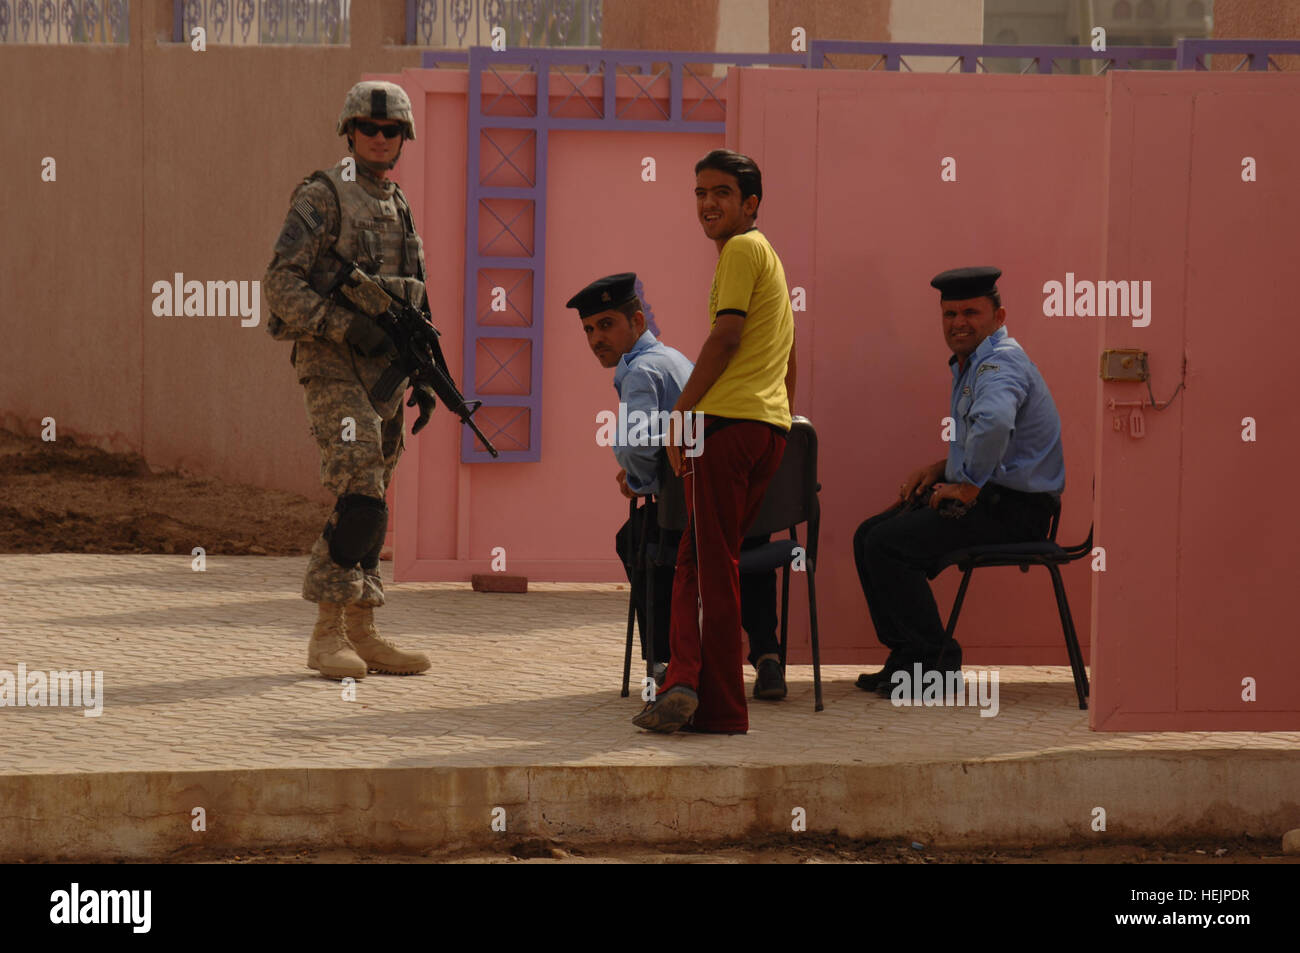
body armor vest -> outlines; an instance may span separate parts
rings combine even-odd
[[[344,181],[340,167],[315,172],[307,181],[319,180],[329,185],[338,203],[339,231],[334,244],[335,251],[346,260],[356,262],[364,271],[373,276],[414,277],[422,282],[425,276],[422,243],[415,231],[409,206],[400,188],[394,183],[391,195],[383,199],[372,195],[360,181]],[[313,289],[322,294],[328,287],[328,277],[336,271],[337,264],[323,255],[310,275]],[[411,303],[422,308],[423,301]]]
[[[340,167],[315,172],[303,184],[317,179],[328,185],[337,202],[339,229],[332,248],[346,261],[353,261],[369,275],[389,280],[381,282],[390,294],[401,294],[413,306],[421,310],[425,305],[425,263],[421,240],[415,230],[408,203],[396,182],[386,198],[372,194],[382,186],[371,180],[344,181]],[[346,345],[315,339],[297,340],[292,358],[301,378],[312,376],[342,378],[355,377],[370,392],[389,363],[384,359],[359,357]],[[323,297],[340,266],[330,255],[319,254],[308,276],[308,284]],[[406,386],[405,382],[383,406],[371,399],[381,417],[388,419],[398,413]]]

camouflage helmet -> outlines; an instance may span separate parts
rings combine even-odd
[[[411,102],[406,92],[395,83],[380,81],[362,81],[353,86],[346,95],[345,102],[337,124],[337,134],[342,135],[346,132],[350,121],[354,119],[387,119],[399,121],[405,128],[405,139],[414,140],[416,136]]]

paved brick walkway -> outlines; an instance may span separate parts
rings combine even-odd
[[[1048,753],[1296,748],[1300,733],[1092,733],[1077,708],[1067,667],[1003,668],[998,717],[981,718],[975,708],[899,708],[853,687],[859,667],[830,666],[824,670],[826,711],[812,713],[811,667],[791,668],[791,696],[782,703],[751,702],[751,732],[743,737],[645,735],[629,723],[640,701],[618,697],[627,592],[608,585],[538,585],[527,595],[488,595],[455,584],[388,584],[390,603],[378,616],[383,632],[400,644],[432,654],[432,674],[405,678],[371,676],[358,684],[356,701],[344,701],[339,684],[319,677],[304,667],[306,639],[315,610],[297,595],[303,558],[209,557],[206,573],[191,572],[189,557],[60,555],[0,556],[0,670],[103,670],[105,710],[97,719],[70,708],[0,708],[0,774],[310,767],[378,768],[513,765],[662,765],[901,764],[957,760],[1000,760]]]

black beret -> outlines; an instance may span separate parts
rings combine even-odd
[[[941,300],[964,300],[993,294],[996,290],[996,283],[1002,274],[999,268],[988,266],[952,269],[941,273],[933,278],[930,283],[941,292]]]
[[[566,302],[566,307],[578,309],[580,318],[584,319],[604,311],[615,309],[628,302],[636,299],[635,287],[637,278],[636,273],[621,273],[601,278],[593,282],[576,294]]]

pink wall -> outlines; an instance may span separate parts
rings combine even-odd
[[[1073,358],[1095,347],[1095,326],[1036,317],[1044,275],[1099,274],[1103,215],[1103,84],[1088,78],[986,77],[930,77],[753,69],[732,74],[732,141],[760,160],[768,187],[759,222],[783,256],[790,284],[808,290],[809,311],[797,314],[801,382],[796,407],[815,421],[822,435],[823,528],[820,573],[827,662],[861,661],[878,655],[849,552],[855,525],[887,504],[902,470],[944,455],[939,422],[947,412],[948,371],[930,276],[957,263],[994,260],[1002,266],[1011,328],[1045,371],[1065,419],[1070,489],[1061,539],[1083,538],[1089,525],[1095,391],[1093,363]],[[551,133],[548,219],[543,460],[536,464],[460,464],[454,425],[444,414],[398,472],[397,579],[462,579],[488,569],[494,545],[507,548],[507,569],[536,579],[621,579],[610,541],[626,510],[613,488],[611,454],[594,443],[594,415],[615,403],[609,376],[590,355],[564,300],[595,275],[636,269],[667,340],[693,356],[705,332],[704,304],[716,253],[697,231],[690,194],[693,160],[717,143],[697,134]],[[425,127],[439,132],[417,142],[404,169],[428,169],[417,205],[432,267],[431,296],[455,364],[461,347],[464,118],[460,75],[412,70],[400,79],[426,103]],[[1015,569],[984,571],[971,590],[961,635],[973,661],[1060,663],[1064,651],[1046,576],[1023,587]],[[1079,629],[1089,632],[1089,578],[1076,566],[1067,580]],[[807,628],[802,586],[795,586],[791,620],[795,660],[806,658]],[[958,183],[939,182],[939,159],[958,158]],[[659,181],[641,182],[640,159],[656,156]],[[940,603],[947,606],[956,582],[951,573],[939,581]],[[1022,607],[1008,619],[997,614],[1011,597]],[[1026,209],[1040,224],[1025,242]]]
[[[1068,271],[1100,278],[1104,181],[1104,85],[1094,78],[918,75],[837,71],[737,70],[730,82],[729,145],[755,157],[763,171],[766,190],[759,221],[783,258],[789,284],[808,288],[808,312],[797,314],[800,386],[796,409],[813,419],[821,437],[822,531],[818,586],[824,656],[833,663],[882,659],[854,568],[851,537],[862,520],[889,506],[906,471],[946,456],[940,422],[949,412],[950,373],[931,276],[944,269],[971,264],[998,264],[1009,332],[1024,346],[1049,383],[1063,420],[1067,481],[1060,541],[1079,542],[1088,532],[1095,420],[1095,356],[1096,325],[1087,320],[1043,318],[1041,284]],[[971,663],[1064,664],[1066,655],[1047,573],[1037,569],[1027,580],[1015,569],[992,569],[974,575],[957,634]],[[1064,573],[1077,627],[1087,639],[1090,574],[1078,563]],[[936,599],[945,618],[961,576],[952,569],[935,582]],[[791,617],[801,647],[807,642],[802,599]],[[956,182],[940,181],[942,158],[956,159]]]
[[[440,410],[427,431],[408,443],[408,454],[397,474],[394,571],[397,580],[463,580],[490,569],[493,547],[505,547],[508,571],[534,580],[617,581],[626,578],[613,550],[613,536],[626,515],[626,502],[613,483],[617,467],[610,449],[596,445],[596,413],[618,406],[611,371],[602,368],[588,349],[575,312],[563,306],[573,293],[602,274],[637,271],[664,341],[694,357],[707,334],[707,294],[717,253],[694,221],[693,164],[705,152],[722,144],[720,134],[550,132],[546,233],[547,265],[544,321],[542,459],[537,463],[461,464],[459,456],[459,422]],[[464,73],[408,70],[396,78],[424,108],[423,124],[431,133],[408,146],[401,180],[415,208],[430,267],[430,305],[444,335],[443,348],[459,380],[462,374],[464,257],[465,77]],[[657,181],[642,181],[642,158],[656,159]],[[563,81],[552,82],[553,105],[571,91]],[[600,97],[599,80],[584,89],[589,97]],[[633,94],[629,81],[620,84],[620,100]],[[422,180],[410,171],[425,168]]]
[[[1292,289],[1300,198],[1293,170],[1300,143],[1300,127],[1291,121],[1300,92],[1300,75],[1115,74],[1110,84],[1109,220],[1105,252],[1109,275],[1152,280],[1157,310],[1149,328],[1108,321],[1099,330],[1105,347],[1145,348],[1150,354],[1155,397],[1167,401],[1179,382],[1182,361],[1187,360],[1186,386],[1166,411],[1146,413],[1147,435],[1138,440],[1110,428],[1111,414],[1103,411],[1096,444],[1099,500],[1098,543],[1106,548],[1107,572],[1095,574],[1093,727],[1105,729],[1295,729],[1300,726],[1300,650],[1292,601],[1298,560],[1291,479],[1300,467],[1291,373],[1300,340]],[[1144,384],[1099,384],[1101,400],[1141,400]],[[1258,181],[1242,182],[1242,159],[1256,159]],[[1245,416],[1257,422],[1257,441],[1241,440]],[[1256,680],[1257,700],[1242,700],[1245,678]]]
[[[1282,383],[1300,335],[1287,313],[1300,193],[1288,171],[1300,131],[1277,118],[1293,112],[1300,76],[1117,73],[1103,79],[738,71],[730,79],[729,144],[757,157],[768,181],[766,229],[785,259],[791,284],[808,284],[810,311],[800,319],[801,367],[815,378],[798,403],[823,433],[824,546],[819,585],[831,659],[863,658],[874,641],[848,552],[856,523],[886,503],[906,466],[942,455],[937,419],[946,413],[946,375],[928,278],[943,267],[986,262],[1001,265],[1009,328],[1043,370],[1063,416],[1067,470],[1062,541],[1080,541],[1094,517],[1107,571],[1076,562],[1064,573],[1077,627],[1092,636],[1092,725],[1102,729],[1293,729],[1300,724],[1300,683],[1290,676],[1300,662],[1287,590],[1298,564],[1287,482],[1300,457]],[[959,634],[973,663],[1065,662],[1059,627],[1044,575],[985,570],[972,586]],[[1128,318],[1044,317],[1042,286],[1069,271],[1082,278],[1152,281],[1151,326],[1136,329]],[[1102,347],[1143,347],[1150,352],[1157,398],[1168,399],[1187,357],[1187,388],[1165,413],[1146,412],[1146,437],[1115,430],[1105,400],[1141,400],[1145,386],[1097,382],[1097,358]],[[945,614],[959,578],[951,569],[935,586]],[[957,158],[957,183],[939,181],[943,156]],[[1259,182],[1241,181],[1243,156],[1258,161]],[[1242,442],[1242,417],[1258,421],[1258,440]],[[1257,701],[1242,700],[1246,678],[1256,681]]]

